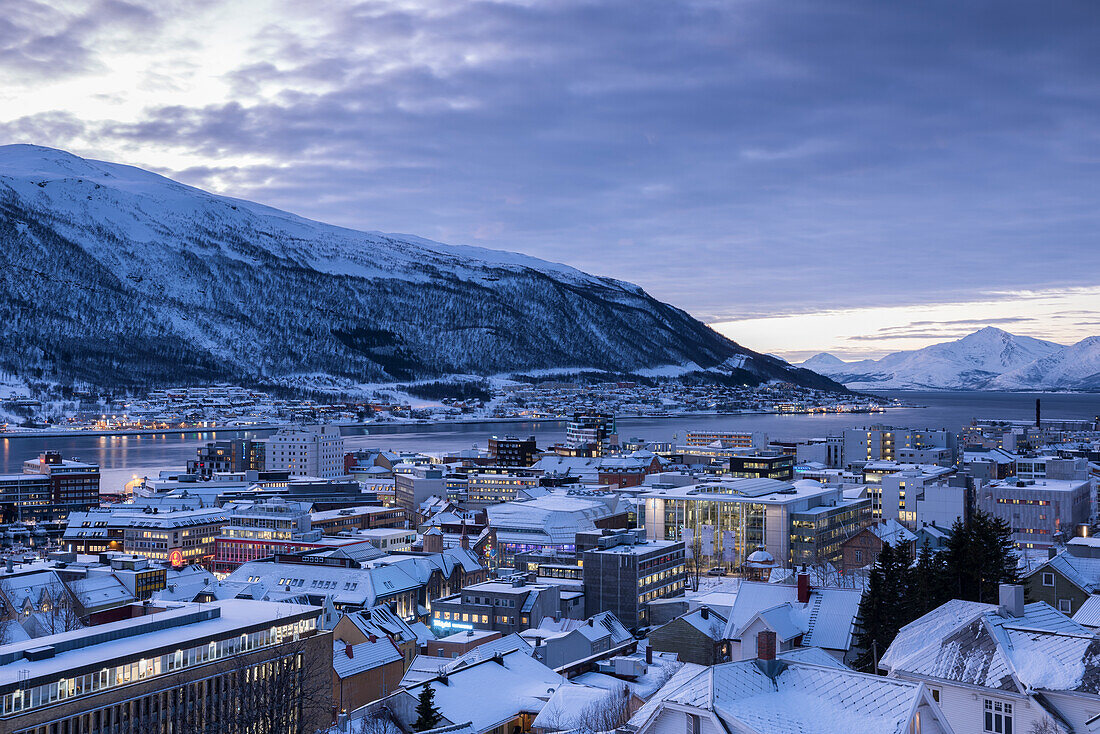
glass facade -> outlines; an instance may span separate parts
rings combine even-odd
[[[734,543],[731,564],[740,566],[748,554],[765,545],[765,504],[748,502],[732,502],[720,500],[668,498],[664,502],[664,540],[681,540],[685,528],[692,529],[695,551],[701,563],[716,564],[723,562],[727,533],[732,533]],[[704,527],[713,528],[712,554],[703,554]]]

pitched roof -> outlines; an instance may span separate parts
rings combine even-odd
[[[906,732],[917,704],[925,701],[936,712],[934,703],[925,697],[923,686],[917,683],[855,672],[834,664],[818,665],[794,659],[779,660],[774,676],[768,676],[755,660],[727,663],[704,669],[688,681],[677,675],[631,718],[631,724],[640,726],[653,718],[666,701],[713,712],[733,730],[782,734],[830,733],[843,734],[881,734]]]
[[[375,642],[368,641],[351,646],[352,656],[348,656],[347,651],[348,645],[334,640],[333,649],[333,669],[338,677],[345,678],[394,662],[402,660],[402,656],[392,641],[388,637],[377,637]]]
[[[1025,605],[1024,616],[1017,618],[1001,614],[996,606],[954,600],[903,628],[880,662],[883,668],[990,688],[1024,693],[1043,690],[1100,693],[1100,640],[1089,630],[1042,602]]]
[[[766,623],[778,634],[796,629],[804,636],[804,645],[847,651],[851,645],[862,592],[854,589],[824,588],[814,587],[810,589],[809,601],[805,604],[799,604],[797,586],[745,581],[740,586],[723,635],[725,639],[740,639],[741,633],[758,614],[767,612]],[[769,611],[787,605],[787,610]],[[794,639],[796,633],[784,639]]]

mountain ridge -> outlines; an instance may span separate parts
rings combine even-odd
[[[783,380],[806,386],[844,390],[830,379],[741,347],[679,309],[652,298],[639,286],[516,253],[440,243],[415,236],[365,232],[317,222],[261,204],[215,195],[139,168],[83,158],[48,147],[0,146],[0,266],[0,316],[8,326],[0,368],[34,377],[126,386],[217,380],[280,384],[314,374],[337,377],[353,383],[397,382],[462,374],[486,375],[565,367],[621,373],[686,365],[746,384]]]
[[[994,327],[986,327],[959,339],[932,345],[917,350],[894,352],[879,359],[844,362],[827,353],[815,355],[799,365],[827,375],[856,390],[890,389],[897,390],[945,389],[998,391],[1059,390],[1100,391],[1100,337],[1089,337],[1073,345],[1065,345],[1010,333]]]

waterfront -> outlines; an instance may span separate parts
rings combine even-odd
[[[622,438],[640,437],[651,441],[671,441],[681,437],[690,429],[741,429],[766,432],[771,439],[801,440],[874,423],[959,430],[976,418],[1033,420],[1035,398],[1041,398],[1045,418],[1091,418],[1100,414],[1100,394],[1076,394],[903,392],[883,394],[925,407],[894,408],[883,414],[796,414],[706,415],[652,418],[626,418],[619,420],[619,433]],[[0,440],[0,473],[18,473],[24,461],[47,449],[59,450],[66,458],[75,457],[101,465],[103,489],[114,491],[134,475],[153,476],[162,469],[181,468],[206,441],[243,435],[262,439],[273,431],[202,431],[177,434],[51,437],[33,436],[6,436]],[[369,447],[437,453],[484,445],[492,434],[535,435],[541,447],[564,439],[564,421],[522,422],[519,421],[421,424],[382,424],[344,428],[346,449]]]

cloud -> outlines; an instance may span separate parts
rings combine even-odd
[[[965,301],[992,291],[1013,292],[1095,285],[1100,268],[1095,200],[1100,144],[1093,122],[1100,109],[1100,25],[1088,4],[935,1],[917,6],[861,0],[790,3],[641,0],[527,2],[439,0],[299,3],[261,0],[248,4],[97,3],[84,12],[38,4],[0,28],[0,67],[13,97],[0,114],[0,136],[101,154],[337,224],[517,250],[635,282],[708,321],[797,312]]]

